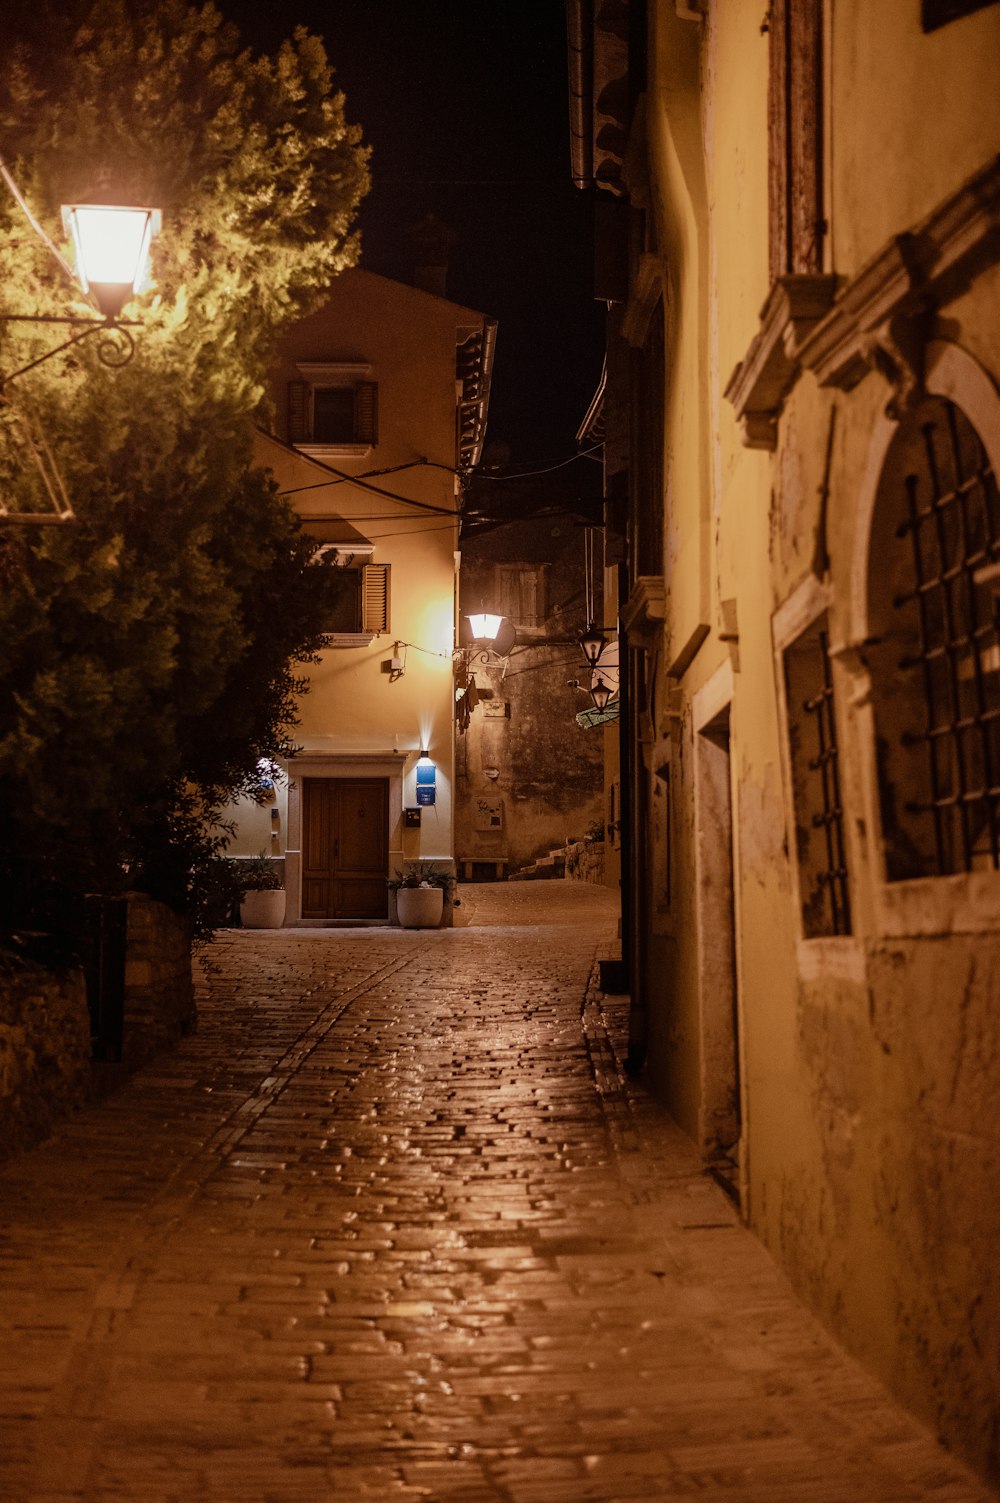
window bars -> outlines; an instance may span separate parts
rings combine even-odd
[[[1000,557],[1000,504],[996,482],[978,434],[955,404],[936,398],[921,428],[922,444],[914,471],[904,477],[906,513],[896,535],[909,538],[913,586],[895,597],[893,607],[916,611],[916,648],[899,662],[901,672],[916,675],[922,687],[926,727],[903,737],[906,745],[925,744],[928,797],[907,802],[907,813],[933,823],[934,876],[1000,866],[1000,636],[990,578]]]
[[[826,862],[813,872],[813,879],[819,892],[824,893],[828,907],[828,923],[822,932],[843,936],[851,932],[851,921],[839,772],[839,755],[830,660],[828,631],[821,629],[816,634],[816,669],[821,682],[818,691],[803,702],[804,713],[813,718],[818,751],[808,761],[808,768],[814,774],[820,807],[812,815],[812,827],[822,834]]]

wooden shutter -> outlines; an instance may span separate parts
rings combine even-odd
[[[356,388],[355,405],[355,441],[359,444],[374,445],[377,441],[377,406],[378,384],[374,382],[359,382]]]
[[[311,436],[309,418],[309,398],[310,388],[309,383],[301,380],[288,381],[287,415],[288,423],[288,442],[292,444],[301,444],[309,442]]]
[[[377,634],[389,630],[389,600],[390,566],[386,564],[369,564],[361,568],[361,623],[363,632]]]

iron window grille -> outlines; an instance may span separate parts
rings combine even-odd
[[[805,937],[840,936],[852,933],[848,863],[840,780],[840,757],[829,644],[828,619],[824,612],[784,653],[800,893]]]
[[[924,795],[905,802],[906,816],[932,829],[932,875],[944,875],[1000,866],[1000,636],[989,577],[1000,556],[1000,510],[996,482],[979,436],[963,413],[951,402],[936,398],[922,410],[917,462],[904,477],[905,512],[896,537],[908,541],[911,584],[894,597],[893,607],[914,617],[914,648],[899,660],[899,673],[913,677],[922,691],[924,725],[904,733],[904,744],[924,750]]]

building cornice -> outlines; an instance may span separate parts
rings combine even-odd
[[[812,371],[821,385],[848,391],[873,370],[879,370],[893,388],[892,409],[897,411],[921,385],[923,353],[932,315],[986,266],[1000,260],[1000,159],[998,155],[945,199],[915,227],[892,237],[856,275],[839,286],[833,276],[796,276],[777,279],[762,310],[760,329],[726,387],[748,447],[775,449],[781,407],[803,369]]]

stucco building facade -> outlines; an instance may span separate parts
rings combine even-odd
[[[265,852],[284,861],[287,925],[385,919],[389,913],[386,880],[408,860],[429,860],[450,869],[454,855],[454,724],[453,656],[456,640],[459,501],[458,471],[477,462],[485,429],[496,324],[482,314],[429,292],[355,268],[337,279],[322,310],[295,326],[282,344],[271,387],[272,424],[259,434],[256,455],[343,573],[346,587],[319,663],[310,667],[296,737],[301,746],[276,788],[238,807],[234,856]],[[434,803],[422,804],[416,795],[416,763],[426,750],[435,767]]]
[[[607,383],[603,401],[608,583],[624,637],[621,766],[626,953],[632,996],[632,1068],[644,1070],[800,1291],[846,1344],[984,1474],[1000,1477],[997,1395],[1000,1391],[1000,1214],[995,1162],[1000,1125],[1000,645],[997,634],[1000,429],[1000,93],[1000,6],[927,0],[718,0],[586,6],[569,3],[573,176],[598,199],[598,294],[609,302]]]

